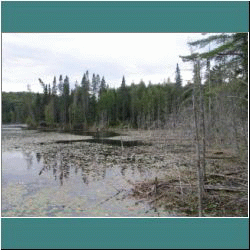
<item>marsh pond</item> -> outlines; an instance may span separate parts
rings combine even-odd
[[[2,125],[2,217],[175,217],[198,216],[196,152],[192,134],[176,130],[122,130],[110,131],[99,134],[88,132],[61,133],[57,132],[44,132],[36,130],[26,130],[17,127]],[[206,160],[207,179],[205,184],[206,194],[204,201],[204,216],[247,216],[248,199],[247,184],[248,168],[246,163],[241,161],[235,154],[231,146],[220,145],[219,147],[207,147]]]
[[[47,217],[51,216],[66,217],[126,217],[163,216],[175,216],[175,212],[152,208],[149,203],[143,200],[139,201],[131,195],[132,184],[160,175],[165,171],[164,164],[156,164],[164,161],[151,152],[149,144],[130,136],[110,133],[96,137],[90,134],[75,134],[51,132],[42,132],[35,130],[24,130],[20,128],[3,125],[2,130],[2,217]]]

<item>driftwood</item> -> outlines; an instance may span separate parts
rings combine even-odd
[[[244,189],[236,187],[232,187],[220,186],[204,185],[204,189],[207,190],[212,190],[223,191],[238,192],[247,192],[247,189]]]
[[[150,203],[150,204],[164,197],[165,196],[167,196],[166,192],[165,194],[163,194],[148,202]]]
[[[224,174],[229,175],[241,173],[247,171],[245,170],[241,169],[243,170],[232,171],[228,172],[230,171],[225,171]]]
[[[207,174],[207,176],[216,176],[220,177],[233,179],[237,180],[246,181],[246,182],[249,180],[237,177],[234,177],[221,174],[213,173],[209,173],[211,174]]]
[[[117,193],[109,197],[103,201],[96,205],[96,206],[101,205],[106,202],[112,199],[117,196],[124,191],[126,190],[121,189],[123,190],[118,190]]]

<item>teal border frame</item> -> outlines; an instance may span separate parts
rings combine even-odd
[[[132,249],[164,249],[168,248],[173,249],[201,249],[205,248],[212,249],[248,249],[248,219],[204,218],[191,219],[187,218],[149,218],[145,219],[139,218],[116,218],[52,218],[48,219],[40,218],[35,219],[27,218],[6,218],[2,220],[2,245],[3,249],[8,249],[13,248],[24,249],[50,249],[56,248],[69,249],[81,249],[86,248],[91,249]]]
[[[64,2],[51,1],[47,2],[40,1],[22,2],[2,1],[2,32],[106,32],[248,32],[249,28],[248,3],[243,1],[234,1],[230,2],[222,1],[209,2],[203,1],[192,2],[182,1],[149,1],[144,2],[136,1],[123,1],[97,2],[93,1],[87,2],[68,1]]]
[[[1,218],[2,249],[51,249],[55,248],[70,249],[98,248],[102,249],[127,248],[148,249],[185,248],[196,249],[201,248],[248,249],[249,243],[248,233],[249,229],[249,218]],[[1,5],[1,32],[67,32],[71,33],[78,32],[177,32],[249,32],[249,7],[247,1],[222,2],[116,2],[21,2],[3,1]]]

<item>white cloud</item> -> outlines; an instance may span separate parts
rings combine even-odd
[[[186,69],[190,69],[190,65],[182,62],[178,55],[188,55],[190,52],[187,45],[188,39],[195,40],[203,36],[197,33],[192,34],[186,33],[15,33],[2,33],[2,91],[27,91],[27,84],[31,85],[31,89],[36,92],[42,91],[37,78],[41,78],[47,83],[52,83],[54,76],[58,77],[62,74],[63,76],[68,75],[73,87],[76,80],[80,82],[84,73],[89,69],[90,77],[94,73],[105,77],[107,83],[113,87],[119,87],[121,83],[123,74],[128,85],[132,82],[138,83],[142,79],[147,83],[151,80],[152,83],[162,82],[169,77],[174,81],[176,64],[179,63],[184,82],[192,79],[192,72]]]

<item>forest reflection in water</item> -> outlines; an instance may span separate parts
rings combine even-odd
[[[45,153],[28,151],[24,152],[7,152],[3,153],[3,158],[4,172],[8,172],[15,173],[15,175],[22,175],[22,179],[25,181],[26,176],[29,180],[32,176],[35,178],[39,176],[48,177],[50,180],[52,175],[55,181],[61,185],[68,179],[77,177],[81,179],[84,184],[87,185],[91,182],[93,182],[116,178],[117,182],[120,179],[136,179],[149,176],[147,168],[143,168],[140,166],[136,166],[132,163],[135,161],[134,156],[124,159],[131,164],[116,164],[115,161],[111,162],[111,158],[108,152],[102,152],[102,154],[90,156],[73,155],[75,154],[64,148],[59,148],[58,152],[47,152]]]
[[[63,155],[60,151],[56,154],[47,154],[43,156],[39,153],[36,153],[37,162],[43,161],[43,167],[39,170],[39,175],[43,175],[45,171],[46,172],[50,172],[53,176],[55,180],[59,180],[61,186],[63,184],[65,179],[69,178],[73,175],[81,176],[83,183],[87,185],[91,182],[103,180],[110,178],[117,177],[125,178],[128,177],[133,178],[133,179],[146,174],[147,170],[140,167],[131,166],[131,169],[127,166],[122,165],[120,166],[109,163],[105,164],[107,156],[108,155],[104,155],[103,162],[99,162],[94,155],[91,161],[87,162],[84,157],[70,156],[70,157]],[[133,158],[129,159],[133,161]]]

